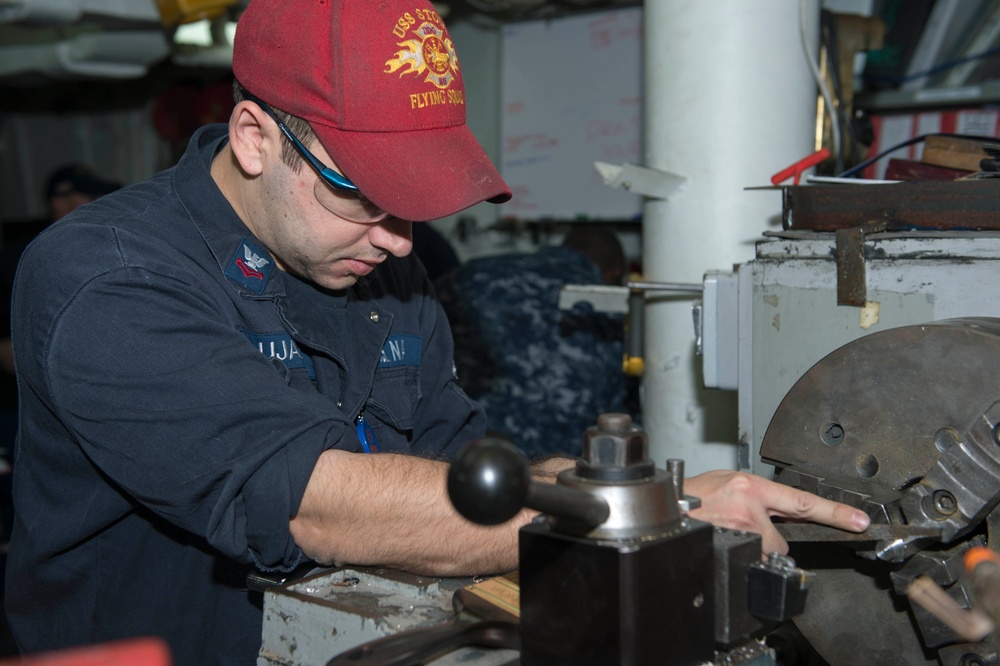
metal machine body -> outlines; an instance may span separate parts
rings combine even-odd
[[[776,480],[867,510],[873,519],[872,539],[830,544],[820,528],[792,546],[799,563],[817,574],[809,605],[795,621],[806,638],[831,666],[862,663],[963,666],[999,663],[1000,654],[994,635],[974,644],[959,639],[941,620],[907,602],[905,589],[918,576],[927,575],[965,608],[976,603],[973,587],[961,574],[961,556],[973,546],[997,547],[995,531],[1000,486],[1000,318],[966,318],[886,329],[846,344],[820,360],[797,381],[779,405],[764,436],[760,457],[776,467]]]
[[[810,576],[787,561],[760,563],[760,536],[715,528],[685,515],[700,502],[683,494],[683,463],[669,460],[666,470],[656,468],[649,458],[647,436],[624,414],[604,414],[585,434],[583,452],[575,467],[561,472],[554,486],[530,481],[526,461],[512,446],[484,441],[466,449],[451,467],[448,490],[457,509],[471,520],[489,525],[504,521],[525,505],[543,514],[520,531],[520,561],[521,663],[527,666],[652,665],[700,666],[715,663],[775,664],[773,652],[753,639],[775,622],[785,621],[801,609]]]
[[[890,345],[876,336],[945,319],[1000,316],[1000,237],[997,233],[948,230],[839,234],[798,231],[773,232],[757,244],[755,260],[739,266],[737,273],[706,276],[703,346],[716,360],[706,364],[705,385],[738,389],[740,468],[848,502],[860,494],[874,504],[893,508],[899,493],[926,478],[950,441],[959,440],[1000,394],[994,388],[995,370],[992,335],[968,335],[964,358],[945,357],[946,339],[960,334],[931,329],[936,343],[920,329],[910,329],[909,341]],[[828,664],[959,664],[996,663],[986,645],[968,653],[943,624],[909,604],[902,591],[920,572],[929,572],[964,605],[969,605],[959,574],[961,555],[977,537],[988,536],[994,515],[964,517],[970,531],[949,541],[906,539],[904,531],[937,530],[939,522],[921,513],[923,525],[903,524],[897,515],[889,526],[874,526],[885,535],[904,538],[905,548],[888,537],[884,543],[794,543],[792,553],[800,565],[817,573],[806,611],[795,624]],[[822,419],[831,411],[847,415],[843,446],[819,444],[803,435],[801,419]],[[984,498],[997,480],[972,479],[964,460],[958,470],[941,470],[935,475],[953,475]],[[905,563],[859,557],[882,548],[907,555]],[[833,418],[812,427],[830,425],[824,436],[833,443],[842,435]],[[795,539],[825,540],[834,535],[800,534]],[[851,354],[827,355],[856,343]],[[811,471],[803,470],[803,458],[809,458]],[[910,341],[917,339],[923,351],[916,351]]]
[[[494,608],[471,618],[459,604],[463,593],[496,580],[434,579],[380,569],[348,568],[318,572],[265,590],[263,644],[257,666],[356,665],[400,666],[468,664],[479,666],[662,666],[776,666],[776,653],[759,639],[767,630],[801,612],[812,576],[778,555],[762,563],[760,535],[718,528],[685,515],[700,500],[683,494],[683,462],[673,459],[661,470],[649,459],[646,435],[624,414],[604,414],[585,435],[583,456],[552,485],[531,481],[527,460],[514,446],[490,439],[468,445],[451,466],[447,484],[454,506],[470,520],[490,525],[506,521],[526,505],[543,513],[520,532],[519,598],[499,604],[520,617],[519,623],[497,618]]]
[[[663,470],[657,470],[648,458],[645,436],[625,414],[604,414],[585,435],[583,456],[575,468],[560,473],[557,486],[603,500],[608,506],[608,517],[597,525],[554,513],[521,529],[519,554],[521,582],[522,662],[525,666],[568,664],[701,664],[713,658],[714,619],[713,570],[712,526],[684,517],[679,509],[674,478]],[[664,631],[665,627],[685,627],[683,632]]]
[[[382,568],[364,567],[346,567],[320,571],[270,588],[264,594],[264,613],[261,648],[256,666],[322,666],[334,657],[360,645],[412,630],[425,630],[446,625],[456,617],[454,597],[466,586],[474,583],[472,578],[439,578],[419,576]],[[433,666],[454,666],[460,664],[474,664],[478,666],[517,666],[518,650],[470,646],[458,648],[426,662]],[[374,656],[373,660],[352,663],[389,663]]]
[[[800,230],[771,231],[757,245],[756,258],[733,273],[709,272],[704,277],[702,300],[695,307],[695,343],[702,356],[705,387],[738,390],[738,468],[869,509],[876,519],[871,531],[860,537],[811,525],[779,524],[801,566],[818,574],[805,613],[794,621],[828,664],[1000,664],[992,638],[970,647],[934,616],[909,604],[903,592],[920,575],[930,576],[962,606],[974,605],[975,595],[961,575],[962,554],[980,542],[1000,551],[995,539],[997,473],[994,434],[997,366],[993,322],[924,327],[918,325],[949,319],[1000,316],[1000,236],[994,231],[881,231],[867,228],[834,234]],[[682,457],[696,443],[677,442]],[[852,352],[833,353],[846,345]]]
[[[756,258],[740,265],[735,273],[709,272],[704,277],[704,292],[696,340],[703,352],[703,379],[705,387],[738,390],[738,468],[768,477],[775,471],[760,459],[761,442],[777,406],[803,374],[830,352],[854,340],[879,331],[943,319],[1000,316],[1000,281],[994,279],[1000,269],[1000,235],[996,232],[927,231],[870,233],[862,236],[858,246],[847,246],[864,258],[842,281],[838,257],[844,252],[835,234],[803,231],[770,232],[756,244]],[[839,305],[839,291],[849,288],[853,295],[863,289],[865,306]],[[684,447],[698,445],[680,443],[679,457],[685,457]],[[715,466],[730,467],[729,459]]]
[[[545,522],[525,526],[520,539],[522,596],[521,600],[522,665],[529,666],[567,664],[699,664],[713,660],[714,608],[713,577],[712,526],[691,521],[675,530],[655,537],[603,542],[553,531]]]

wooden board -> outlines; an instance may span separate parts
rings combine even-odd
[[[944,136],[930,136],[925,139],[922,161],[926,164],[955,169],[970,171],[979,171],[981,160],[989,155],[982,148],[988,146],[1000,149],[1000,142],[990,142]]]

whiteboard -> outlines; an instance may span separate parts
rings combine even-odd
[[[593,165],[596,160],[619,165],[625,162],[641,163],[642,93],[642,8],[636,7],[621,10],[594,12],[565,18],[509,24],[503,28],[501,67],[501,173],[513,192],[513,199],[502,207],[501,216],[507,219],[604,220],[636,219],[642,212],[641,196],[604,185]]]

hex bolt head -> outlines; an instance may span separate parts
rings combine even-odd
[[[933,493],[933,505],[935,509],[939,514],[947,516],[954,514],[957,510],[957,502],[954,496],[949,492],[945,490],[938,490]]]
[[[590,465],[602,467],[626,467],[644,462],[648,459],[648,442],[645,433],[633,425],[631,417],[627,414],[617,413],[606,413],[599,416],[596,427],[589,428],[584,436],[583,457]]]

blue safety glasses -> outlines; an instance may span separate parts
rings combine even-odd
[[[388,218],[389,214],[378,207],[365,197],[351,181],[331,167],[325,165],[296,137],[267,104],[244,89],[243,94],[245,99],[255,103],[274,120],[280,130],[302,157],[319,176],[314,186],[314,196],[321,205],[329,211],[346,220],[363,224],[375,223]]]
[[[267,104],[244,89],[243,92],[244,98],[255,103],[276,122],[277,126],[303,158],[318,174],[322,179],[332,187],[337,189],[358,192],[358,188],[347,178],[330,167],[323,164],[315,155],[311,153],[280,119]]]

